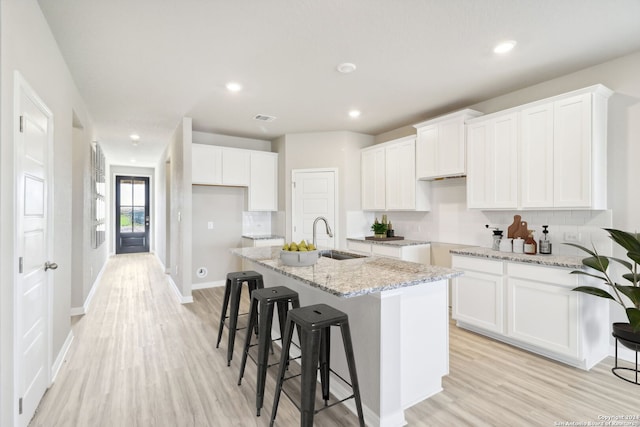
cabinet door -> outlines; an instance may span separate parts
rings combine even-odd
[[[452,279],[452,317],[457,320],[496,333],[504,334],[504,306],[503,279],[502,275],[497,275],[465,270],[465,275]]]
[[[222,148],[203,144],[192,144],[192,184],[218,185],[222,184]]]
[[[370,243],[353,241],[351,240],[347,240],[347,248],[350,250],[371,254],[371,249],[372,245]]]
[[[567,287],[526,279],[509,277],[508,282],[508,330],[507,335],[535,346],[561,354],[568,355],[575,358],[579,357],[578,336],[578,294]]]
[[[549,103],[526,109],[521,112],[520,142],[521,146],[521,168],[520,172],[521,204],[522,208],[549,208],[554,206],[553,188],[554,184],[554,157],[553,104]]]
[[[416,206],[415,150],[415,139],[401,142],[387,146],[385,151],[386,161],[386,208],[389,210],[414,210]]]
[[[248,186],[250,181],[250,151],[230,148],[222,148],[222,185],[239,186]]]
[[[489,206],[490,202],[490,192],[491,170],[494,167],[490,137],[490,123],[486,121],[469,125],[467,132],[467,204],[468,208],[485,208]]]
[[[492,188],[492,205],[497,208],[515,209],[518,205],[518,191],[517,187],[518,179],[517,173],[518,169],[517,146],[517,113],[511,113],[493,120],[492,128],[493,132],[492,138],[493,146],[493,174],[490,184]]]
[[[517,194],[517,113],[512,113],[471,124],[468,129],[467,160],[467,203],[469,208],[494,209],[516,209],[518,204]]]
[[[383,146],[378,148],[363,150],[361,154],[361,172],[362,210],[383,210],[386,208],[385,201],[386,176],[385,165],[385,150]]]
[[[465,146],[464,123],[460,117],[454,120],[446,121],[438,124],[437,162],[438,168],[437,172],[439,177],[461,175],[466,173],[465,154]]]
[[[402,247],[373,244],[371,246],[371,254],[375,255],[393,258],[398,259],[402,259]]]
[[[438,136],[438,126],[434,124],[430,126],[424,127],[417,130],[416,151],[416,175],[417,179],[424,179],[438,176],[437,162]]]
[[[277,211],[277,196],[278,174],[278,156],[276,153],[262,152],[250,152],[250,180],[248,192],[248,211]]]
[[[591,146],[591,94],[583,94],[554,102],[554,207],[579,207],[586,208],[591,206],[592,172]]]

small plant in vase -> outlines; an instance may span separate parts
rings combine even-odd
[[[371,229],[374,233],[374,236],[378,238],[382,238],[386,237],[387,228],[388,226],[386,223],[382,222],[382,223],[378,221],[377,216],[371,228]]]

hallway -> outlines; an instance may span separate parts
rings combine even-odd
[[[110,257],[88,314],[73,318],[74,341],[54,384],[44,397],[30,426],[45,427],[80,426],[84,427],[157,426],[267,426],[271,410],[275,373],[272,368],[267,376],[265,406],[260,417],[255,417],[255,364],[248,362],[242,386],[237,386],[241,346],[245,334],[237,342],[231,367],[225,366],[226,333],[219,349],[214,348],[223,288],[194,291],[194,303],[182,305],[178,303],[155,256],[151,254],[133,254]],[[410,426],[512,426],[517,425],[550,426],[563,421],[599,421],[598,416],[640,415],[640,388],[615,378],[610,371],[612,359],[607,359],[588,372],[566,366],[462,330],[451,324],[450,342],[451,348],[450,375],[444,378],[443,392],[405,411]],[[356,426],[356,417],[343,407],[339,406],[316,415],[316,426]],[[298,411],[286,397],[281,397],[276,426],[298,426]]]

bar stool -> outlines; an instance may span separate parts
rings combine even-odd
[[[256,406],[258,417],[264,401],[264,392],[267,370],[268,366],[268,354],[272,341],[271,331],[275,304],[277,305],[280,331],[280,338],[284,337],[284,330],[289,304],[295,309],[300,307],[298,293],[286,287],[278,286],[254,290],[251,295],[251,304],[249,314],[249,320],[238,382],[240,386],[244,374],[247,357],[251,346],[252,332],[258,321],[258,343],[252,346],[258,345],[257,368]]]
[[[224,297],[221,313],[216,348],[218,348],[222,337],[223,329],[225,325],[225,320],[229,318],[228,333],[227,366],[229,366],[232,359],[235,340],[235,336],[237,329],[237,323],[239,314],[240,298],[243,285],[246,281],[250,294],[253,290],[265,288],[262,275],[254,271],[241,271],[227,274]],[[230,315],[227,318],[227,310],[230,304]]]
[[[365,427],[350,331],[347,314],[324,304],[318,304],[290,310],[287,317],[274,401],[270,423],[272,427],[275,420],[283,382],[296,377],[285,378],[285,372],[288,361],[293,330],[296,325],[301,335],[300,347],[301,353],[301,404],[298,408],[301,412],[301,427],[312,427],[315,413],[351,398],[355,399],[359,422],[360,426]],[[340,326],[351,383],[351,385],[330,368],[330,326]],[[352,388],[352,395],[338,402],[328,405],[330,371]],[[315,411],[315,397],[318,368],[320,372],[322,388],[322,395],[325,402],[325,407]]]

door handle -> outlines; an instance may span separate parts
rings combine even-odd
[[[47,261],[44,265],[44,270],[46,271],[50,269],[52,270],[56,270],[58,267],[58,265],[56,263]]]

